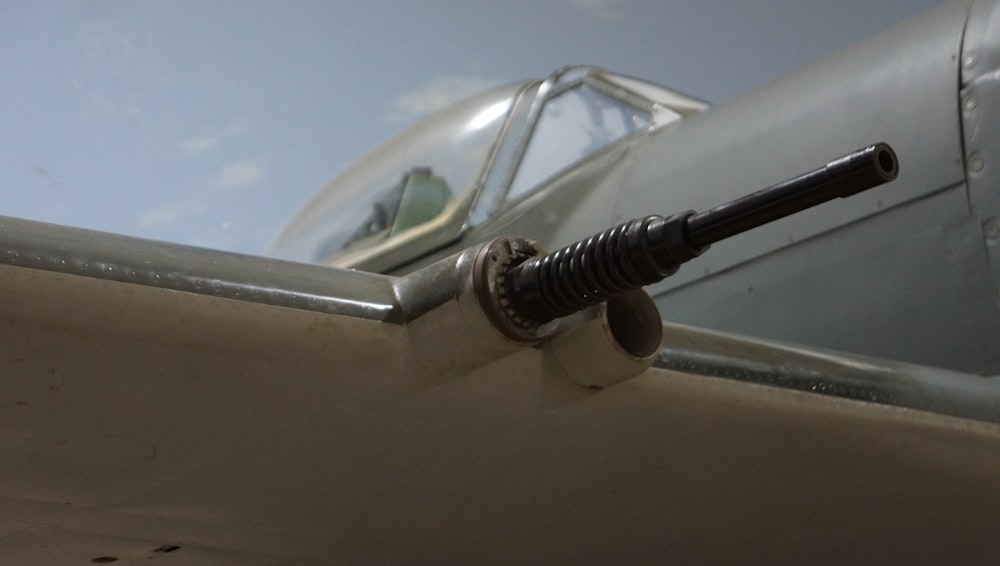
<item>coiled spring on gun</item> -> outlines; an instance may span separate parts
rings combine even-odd
[[[662,265],[653,252],[650,241],[652,232],[656,232],[666,223],[662,216],[649,216],[619,225],[547,255],[530,259],[515,268],[507,295],[516,301],[517,312],[527,314],[535,321],[544,322],[573,313],[617,295],[661,280],[676,271],[678,264]]]

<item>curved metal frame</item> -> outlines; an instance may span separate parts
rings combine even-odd
[[[544,107],[552,99],[582,84],[590,86],[602,93],[651,113],[651,126],[626,135],[589,156],[593,158],[615,150],[637,137],[644,135],[673,120],[657,120],[657,109],[666,109],[676,116],[688,115],[694,109],[707,108],[708,104],[662,87],[657,87],[679,98],[676,104],[654,100],[615,81],[615,75],[591,66],[571,66],[559,69],[544,80],[526,82],[518,91],[496,139],[480,172],[466,196],[455,202],[436,219],[368,248],[331,259],[331,265],[384,273],[392,271],[432,250],[441,248],[459,239],[469,230],[487,222],[501,212],[530,197],[533,192],[529,191],[514,201],[506,198],[539,122]],[[587,160],[578,160],[554,172],[548,179],[561,175]]]
[[[687,107],[671,108],[668,103],[652,100],[614,80],[615,75],[596,67],[584,66],[569,66],[558,69],[542,82],[527,85],[518,96],[481,175],[476,197],[463,231],[483,223],[498,212],[504,204],[514,204],[524,198],[509,202],[504,198],[510,188],[523,159],[540,118],[543,109],[549,101],[581,84],[585,84],[604,94],[651,113],[652,120],[649,127],[632,133],[609,145],[595,155],[611,150],[632,139],[656,129],[666,123],[656,119],[657,108],[665,108],[681,116],[688,114],[691,107],[707,108],[708,104],[678,93],[673,93],[689,102]],[[506,164],[498,161],[501,150],[512,139],[516,144]],[[526,117],[519,131],[512,131],[515,126],[514,122],[526,104],[530,104]],[[550,178],[560,175],[581,162],[576,161],[557,171]],[[536,88],[534,97],[529,101],[525,97],[529,90]]]

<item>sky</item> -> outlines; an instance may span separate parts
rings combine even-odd
[[[934,0],[749,0],[745,1],[589,0],[346,1],[172,0],[91,1],[0,0],[0,214],[258,255],[307,198],[342,169],[424,115],[491,86],[545,75],[567,64],[591,64],[656,82],[714,103],[722,103],[939,3]]]

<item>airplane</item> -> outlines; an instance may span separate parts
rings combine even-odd
[[[719,108],[649,82],[590,67],[569,67],[543,79],[499,87],[427,118],[349,168],[302,207],[262,258],[4,217],[0,221],[0,559],[6,563],[165,563],[720,562],[987,562],[995,557],[994,526],[1000,514],[1000,381],[1000,315],[997,304],[1000,195],[992,178],[1000,43],[998,2],[953,1]],[[604,294],[573,268],[618,251],[651,259],[684,256],[656,272],[664,281]],[[852,175],[862,162],[886,184],[860,192],[841,175],[809,185],[837,189],[814,208],[770,214],[760,227],[733,229],[750,202],[784,207],[789,187],[805,186],[833,170]],[[570,312],[552,308],[562,284],[583,289]],[[703,238],[707,218],[727,217],[726,237]],[[568,270],[535,277],[547,262]]]
[[[714,110],[698,99],[639,80],[588,67],[563,68],[547,78],[503,86],[452,107],[407,130],[343,172],[306,202],[269,249],[275,256],[381,273],[404,274],[500,234],[522,234],[554,250],[612,225],[646,214],[705,208],[782,180],[871,141],[892,142],[905,166],[895,187],[793,217],[717,247],[699,263],[649,290],[661,311],[676,322],[987,375],[1000,375],[1000,239],[1000,198],[988,170],[993,94],[988,89],[992,60],[982,60],[992,44],[991,29],[967,25],[966,6],[952,5],[908,27],[899,28]],[[979,3],[968,21],[988,27]]]

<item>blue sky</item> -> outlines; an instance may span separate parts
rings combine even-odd
[[[808,0],[671,2],[651,0],[366,1],[86,1],[0,0],[0,214],[249,253],[259,253],[296,209],[339,170],[421,116],[455,100],[497,84],[544,75],[566,64],[586,63],[645,78],[713,102],[722,102],[939,3],[932,0]]]

